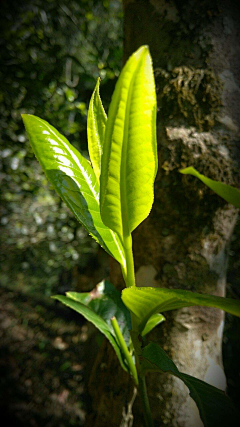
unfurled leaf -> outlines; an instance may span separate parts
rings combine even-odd
[[[102,151],[104,139],[107,117],[102,104],[99,92],[100,79],[98,79],[97,83],[90,101],[88,113],[87,125],[88,145],[89,153],[93,168],[96,176],[99,181],[101,162]]]
[[[156,96],[151,57],[147,46],[143,46],[132,55],[124,67],[117,82],[110,106],[105,134],[104,148],[102,157],[100,181],[100,206],[103,222],[120,236],[129,235],[148,215],[151,209],[153,201],[153,185],[157,169],[156,119]]]
[[[130,335],[129,330],[131,330],[131,317],[129,311],[123,303],[121,298],[121,294],[110,282],[106,281],[101,281],[91,292],[87,293],[67,292],[67,297],[70,298],[87,306],[90,308],[104,320],[112,329],[111,322],[111,318],[114,317],[116,318],[122,335],[127,345],[129,344],[129,339]]]
[[[174,363],[163,350],[160,346],[154,343],[151,343],[144,348],[141,357],[141,363],[142,369],[146,372],[156,372],[158,371],[167,372],[181,379],[189,389],[190,395],[197,405],[200,415],[205,427],[223,427],[236,426],[238,422],[239,417],[231,401],[224,392],[194,377],[180,372]]]
[[[96,312],[86,305],[80,302],[74,300],[66,296],[59,295],[51,297],[61,302],[70,308],[74,310],[85,317],[89,321],[95,325],[106,337],[112,345],[116,353],[121,365],[124,370],[128,370],[126,366],[125,360],[121,352],[120,347],[114,335],[112,327],[101,317]]]
[[[149,318],[142,332],[141,333],[142,336],[144,336],[147,334],[158,325],[164,321],[166,320],[164,316],[163,315],[159,313],[155,313]]]
[[[203,306],[219,308],[229,313],[240,317],[240,301],[216,296],[194,293],[189,291],[173,289],[142,287],[130,287],[122,291],[122,299],[127,308],[136,316],[139,332],[141,332],[145,326],[149,318],[155,313],[163,312],[190,306]]]
[[[125,265],[122,245],[118,236],[103,224],[100,214],[99,203],[99,185],[93,170],[87,160],[53,127],[43,120],[35,116],[23,114],[23,120],[32,148],[48,179],[54,188],[76,217],[101,246],[123,266]]]
[[[217,181],[215,181],[211,179],[206,177],[198,172],[195,168],[191,167],[190,167],[183,169],[179,171],[183,174],[189,174],[194,176],[201,180],[201,181],[211,189],[217,194],[229,203],[233,204],[235,207],[240,208],[240,191],[236,188]]]

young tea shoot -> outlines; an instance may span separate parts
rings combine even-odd
[[[94,299],[91,293],[67,292],[66,296],[61,295],[53,297],[82,315],[102,332],[112,345],[122,367],[132,378],[142,400],[142,408],[146,427],[152,427],[153,423],[146,389],[145,376],[152,371],[166,372],[181,379],[189,389],[190,395],[197,405],[204,425],[208,427],[236,425],[237,415],[232,403],[225,393],[210,385],[185,373],[181,373],[173,362],[158,344],[145,342],[142,338],[165,319],[161,312],[196,305],[215,307],[240,317],[240,302],[235,300],[181,290],[146,287],[135,287],[134,259],[132,249],[132,232],[149,214],[152,207],[154,194],[153,189],[158,166],[156,130],[156,114],[157,104],[152,62],[148,47],[143,45],[129,58],[120,75],[113,94],[107,118],[100,97],[98,80],[90,102],[87,127],[89,153],[91,164],[54,128],[44,120],[32,115],[23,114],[23,120],[32,148],[48,179],[62,199],[91,236],[120,264],[126,286],[121,295],[108,280],[97,285]],[[192,168],[180,172],[194,174],[217,192],[219,188],[214,182],[204,177]],[[227,200],[238,197],[238,193],[232,192]],[[222,190],[225,195],[225,186]]]

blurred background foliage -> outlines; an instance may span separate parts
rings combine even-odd
[[[107,110],[116,80],[121,68],[122,52],[122,6],[120,0],[3,0],[0,6],[0,178],[1,182],[0,281],[0,370],[1,418],[14,426],[39,426],[46,427],[83,425],[88,400],[85,387],[90,367],[99,348],[100,339],[93,327],[73,312],[57,305],[48,295],[72,289],[91,290],[108,271],[108,257],[104,258],[103,252],[81,226],[48,183],[30,147],[21,118],[22,113],[34,114],[48,121],[62,133],[87,157],[87,109],[97,78],[101,77],[101,95]]]
[[[92,265],[97,268],[97,246],[50,187],[34,156],[25,133],[21,117],[22,113],[34,114],[48,121],[62,133],[87,157],[87,148],[86,129],[88,104],[97,78],[101,77],[101,93],[107,107],[121,66],[122,50],[122,7],[120,1],[101,0],[42,0],[8,1],[2,2],[0,23],[1,27],[0,105],[1,207],[1,283],[24,286],[33,292],[39,291],[49,296],[56,289],[61,292],[76,286],[78,273],[84,271]],[[89,287],[95,284],[90,281]]]

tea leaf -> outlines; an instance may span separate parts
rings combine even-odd
[[[93,168],[96,176],[99,181],[101,162],[102,151],[104,139],[107,117],[102,104],[99,92],[100,79],[98,79],[97,83],[90,101],[88,115],[87,123],[88,145],[89,153]]]
[[[95,176],[94,172],[89,163],[57,130],[45,121],[35,116],[23,114],[23,120],[32,148],[48,179],[54,188],[76,217],[101,246],[121,264],[124,266],[125,262],[122,245],[117,235],[111,230],[103,224],[100,214],[99,203],[99,185]]]
[[[91,292],[87,293],[67,292],[67,297],[70,298],[87,306],[90,308],[104,320],[111,327],[111,318],[114,317],[116,318],[122,335],[127,345],[129,344],[129,339],[130,335],[129,330],[131,330],[131,317],[129,311],[124,304],[121,299],[121,294],[110,282],[106,281],[101,281]]]
[[[174,363],[163,350],[160,346],[154,343],[151,343],[143,349],[141,360],[141,366],[145,372],[153,372],[160,371],[167,372],[181,379],[189,389],[190,395],[197,405],[200,415],[205,427],[227,427],[237,425],[239,416],[230,399],[226,396],[224,392],[211,385],[208,384],[194,377],[180,372]]]
[[[166,320],[164,316],[163,315],[159,313],[155,313],[149,318],[142,332],[141,333],[142,336],[144,336],[147,334],[159,324]]]
[[[85,317],[89,321],[95,325],[106,337],[112,345],[116,353],[121,365],[124,370],[128,370],[125,363],[125,359],[124,359],[119,346],[114,336],[112,327],[108,325],[106,321],[90,308],[87,306],[66,296],[58,295],[51,298],[58,300],[70,308],[74,310]]]
[[[140,288],[136,287],[130,287],[122,291],[122,299],[127,308],[136,316],[138,324],[139,332],[141,332],[145,326],[148,320],[154,313],[163,312],[189,306],[205,306],[218,308],[236,316],[240,317],[240,301],[216,296],[194,293],[189,291],[174,289],[143,287]]]
[[[192,167],[188,167],[179,171],[180,173],[185,174],[189,174],[194,176],[201,180],[201,181],[211,189],[217,194],[229,203],[233,204],[235,207],[240,208],[240,191],[236,188],[217,181],[215,181],[211,179],[206,177],[198,172],[196,169]]]
[[[102,158],[100,182],[100,209],[103,222],[120,236],[129,235],[148,215],[151,209],[153,201],[153,185],[157,169],[156,119],[156,99],[151,57],[147,46],[141,46],[130,58],[124,67],[117,82],[110,106],[105,135],[104,148]]]

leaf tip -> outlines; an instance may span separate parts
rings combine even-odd
[[[23,118],[32,117],[36,117],[34,115],[26,113],[21,114],[21,117]]]
[[[24,123],[25,124],[28,118],[29,114],[21,114],[21,117]]]
[[[141,58],[145,57],[147,55],[151,56],[150,55],[149,46],[147,45],[144,45],[140,46],[134,53],[133,51],[132,57],[135,57],[138,61]]]
[[[150,52],[149,51],[149,46],[148,45],[144,45],[140,48],[142,48],[142,50]]]
[[[196,170],[191,166],[189,167],[187,167],[179,170],[180,173],[183,174],[191,174],[196,173]]]

